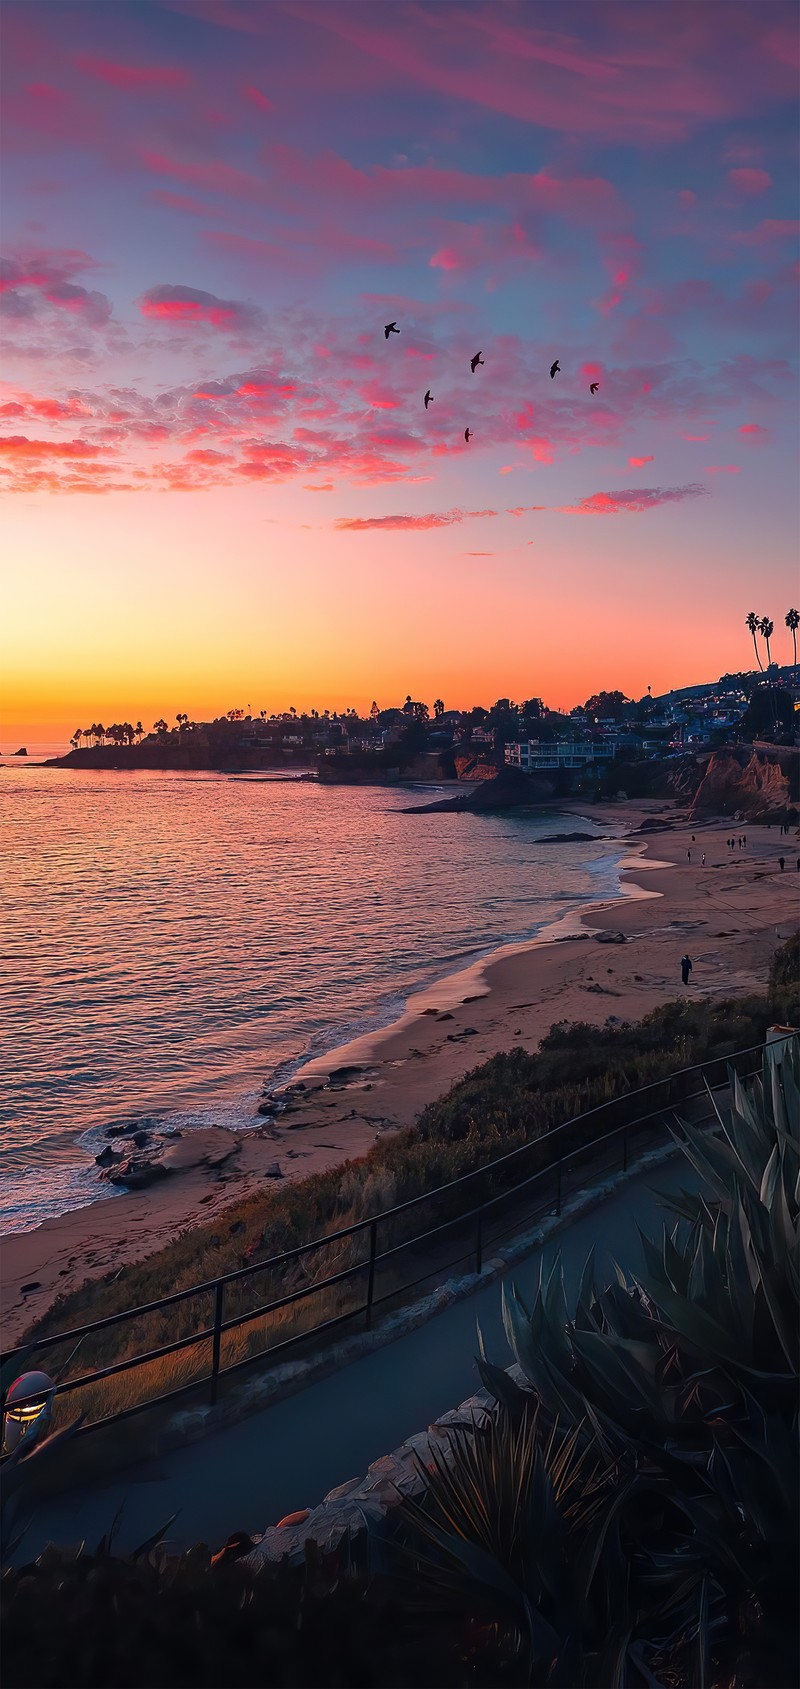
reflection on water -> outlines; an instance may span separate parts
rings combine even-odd
[[[261,1080],[363,1028],[395,1018],[408,992],[506,941],[529,936],[557,914],[616,887],[615,859],[601,843],[540,847],[536,841],[559,827],[551,816],[402,815],[395,810],[409,798],[387,788],[347,788],[203,775],[85,773],[6,766],[0,772],[0,847],[3,863],[4,951],[0,1003],[7,1046],[2,1103],[3,1189],[8,1206],[24,1196],[38,1216],[86,1199],[79,1169],[89,1164],[75,1140],[86,1130],[143,1114],[238,1123],[250,1119]]]

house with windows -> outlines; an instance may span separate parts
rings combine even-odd
[[[611,743],[592,743],[584,741],[557,740],[550,742],[530,740],[506,744],[505,761],[508,766],[519,768],[523,773],[559,769],[576,769],[602,762],[613,760],[615,756],[615,745]]]

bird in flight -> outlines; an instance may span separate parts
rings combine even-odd
[[[560,364],[558,360],[555,360],[551,366],[550,371],[550,376],[553,380],[557,372],[560,372]]]
[[[595,382],[592,382],[589,389],[591,394],[595,394],[599,388],[599,383]]]
[[[482,357],[480,350],[478,353],[474,355],[470,361],[471,371],[474,374],[478,365],[483,366],[485,362]]]
[[[429,389],[424,396],[424,403],[426,411],[431,402],[433,402],[433,395]]]
[[[385,325],[384,332],[387,341],[391,333],[399,334],[400,332],[395,321]]]
[[[466,443],[468,443],[472,437],[472,431],[467,427],[464,432],[464,438]]]

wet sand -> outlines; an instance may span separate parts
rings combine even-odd
[[[296,1179],[363,1155],[382,1132],[413,1124],[422,1109],[489,1056],[518,1045],[533,1051],[554,1022],[580,1020],[602,1025],[610,1016],[636,1020],[657,1005],[685,994],[680,979],[679,959],[687,949],[694,965],[688,996],[709,998],[763,991],[775,947],[798,924],[800,877],[795,871],[798,837],[750,824],[746,850],[727,850],[731,819],[690,824],[670,803],[623,803],[592,806],[590,814],[609,837],[626,845],[622,896],[560,921],[529,944],[509,947],[413,997],[401,1019],[303,1067],[293,1109],[273,1123],[234,1133],[215,1128],[188,1133],[176,1150],[177,1167],[156,1185],[81,1208],[5,1240],[0,1258],[0,1280],[6,1347],[47,1308],[58,1294],[148,1253],[253,1191],[273,1188],[269,1169],[277,1162],[283,1179]],[[634,831],[644,818],[669,819],[672,829],[645,838]],[[624,933],[625,943],[597,942],[597,933]],[[329,1084],[329,1075],[348,1067],[359,1070]]]

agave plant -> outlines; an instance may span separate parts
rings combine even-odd
[[[582,1423],[564,1431],[527,1395],[527,1409],[514,1416],[505,1406],[480,1426],[454,1428],[445,1452],[435,1451],[422,1502],[406,1499],[399,1510],[406,1564],[414,1569],[405,1586],[409,1610],[460,1634],[462,1652],[480,1682],[594,1686],[604,1689],[617,1683],[633,1624],[624,1596],[624,1573],[619,1550],[618,1520],[636,1479],[633,1471],[610,1459]]]
[[[718,1110],[718,1130],[703,1136],[684,1123],[678,1143],[703,1181],[701,1191],[664,1199],[679,1216],[672,1232],[665,1226],[660,1246],[644,1237],[644,1278],[597,1289],[591,1256],[584,1271],[573,1318],[568,1313],[560,1260],[540,1283],[530,1312],[515,1287],[504,1293],[504,1324],[511,1348],[545,1408],[568,1425],[589,1424],[610,1457],[633,1460],[638,1478],[636,1507],[626,1509],[624,1522],[639,1636],[646,1626],[652,1645],[680,1652],[690,1641],[697,1657],[691,1675],[705,1683],[711,1657],[730,1664],[749,1651],[754,1682],[792,1681],[796,1669],[792,1590],[798,1578],[798,1393],[800,1150],[800,1062],[796,1038],[766,1050],[762,1074],[744,1085],[730,1070],[730,1107]],[[497,1373],[482,1356],[479,1364],[487,1386],[503,1396]]]

